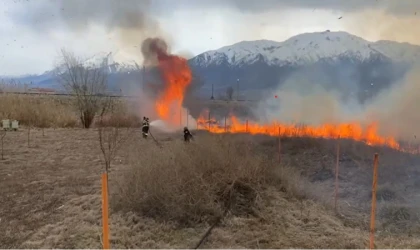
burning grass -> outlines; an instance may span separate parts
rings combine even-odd
[[[224,132],[237,133],[262,134],[273,136],[300,137],[329,138],[335,139],[338,138],[349,139],[358,141],[362,141],[369,145],[384,145],[396,149],[402,149],[395,138],[387,136],[381,136],[378,132],[378,124],[373,123],[367,126],[363,126],[359,122],[334,124],[327,123],[316,126],[300,124],[285,124],[275,121],[265,124],[256,123],[248,120],[244,122],[239,120],[238,117],[231,115],[227,127],[226,120],[222,127],[218,121],[206,119],[207,115],[202,115],[198,118],[198,122],[201,128],[211,131],[213,133],[226,133]],[[208,126],[209,121],[214,124]]]

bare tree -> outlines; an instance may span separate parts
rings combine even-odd
[[[80,115],[80,119],[84,128],[88,128],[92,125],[94,118],[104,105],[104,98],[102,96],[106,93],[107,87],[107,79],[108,75],[106,71],[103,67],[84,65],[82,60],[76,58],[74,54],[62,49],[61,51],[62,61],[57,70],[57,75],[64,87],[74,95],[76,99],[76,107]]]
[[[226,91],[226,95],[229,100],[232,100],[234,91],[233,86],[232,88],[231,86],[227,88]]]
[[[105,171],[108,177],[111,169],[111,164],[115,157],[122,144],[128,140],[132,135],[131,131],[134,131],[130,129],[135,127],[127,127],[126,129],[122,129],[123,124],[119,125],[120,118],[117,113],[115,109],[115,101],[110,97],[103,97],[103,105],[99,116],[98,131],[100,148],[102,152],[104,158],[105,164]],[[106,124],[112,124],[112,127]],[[112,119],[112,123],[108,122]]]

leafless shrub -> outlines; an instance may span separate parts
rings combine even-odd
[[[100,126],[98,126],[99,143],[104,158],[105,164],[105,169],[106,173],[109,173],[111,166],[112,161],[121,145],[123,143],[130,137],[130,130],[134,126],[129,126],[124,130],[121,129],[122,125],[118,122],[126,122],[123,120],[119,120],[118,114],[115,110],[115,104],[114,100],[110,97],[103,97],[102,104],[102,109],[99,118],[99,122]],[[104,121],[105,118],[110,119],[114,122],[111,124],[105,124]],[[127,126],[127,123],[123,124]]]
[[[81,122],[84,128],[88,128],[91,126],[96,115],[102,108],[102,107],[107,100],[101,96],[106,95],[107,85],[107,74],[105,69],[95,66],[83,65],[82,60],[78,59],[75,55],[63,49],[61,51],[62,61],[58,68],[57,75],[65,88],[71,93],[75,94],[75,105],[79,113]]]

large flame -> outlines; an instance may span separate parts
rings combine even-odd
[[[205,129],[213,133],[237,133],[264,134],[273,136],[300,137],[344,138],[364,142],[369,145],[384,145],[399,150],[403,150],[395,138],[378,135],[378,123],[373,123],[368,126],[363,126],[357,122],[337,124],[325,124],[316,126],[291,124],[283,124],[276,121],[266,124],[259,124],[252,122],[241,122],[237,117],[233,116],[229,117],[230,122],[229,126],[225,123],[210,119],[206,119],[204,114],[197,119],[197,129]],[[151,48],[157,56],[158,61],[158,65],[164,81],[164,89],[157,98],[155,105],[156,112],[161,120],[171,125],[182,125],[183,114],[186,113],[182,107],[185,91],[192,79],[192,73],[185,58],[170,54],[166,52],[166,47],[163,49],[159,48],[155,42],[159,40],[153,40]]]
[[[156,111],[159,117],[159,118],[172,125],[176,125],[181,123],[182,115],[182,104],[187,86],[191,83],[192,77],[192,73],[185,58],[174,55],[167,54],[161,51],[161,52],[157,54],[158,62],[158,66],[162,74],[164,82],[164,90],[158,97],[155,104]]]
[[[207,130],[212,133],[237,133],[264,134],[273,136],[298,137],[310,137],[333,138],[340,138],[351,139],[364,142],[369,145],[384,145],[398,150],[402,150],[399,143],[392,137],[380,136],[378,132],[378,124],[373,123],[364,128],[359,122],[336,124],[325,124],[317,126],[290,124],[283,124],[279,122],[273,122],[266,124],[259,124],[252,122],[241,122],[237,117],[233,116],[229,117],[229,126],[226,120],[224,122],[218,122],[215,120],[207,120],[203,114],[197,121],[197,128]]]

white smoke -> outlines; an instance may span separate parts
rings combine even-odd
[[[259,103],[256,114],[260,114],[259,119],[265,122],[276,121],[280,121],[286,123],[303,123],[315,125],[329,123],[348,122],[357,118],[362,108],[355,98],[348,98],[345,102],[337,91],[328,89],[321,83],[318,84],[299,78],[292,77],[279,88],[273,92],[264,101]],[[276,99],[274,95],[278,95]]]
[[[369,103],[361,104],[356,97],[346,96],[345,101],[342,96],[335,91],[326,89],[322,84],[307,81],[303,81],[292,78],[283,85],[264,101],[259,104],[257,109],[258,119],[262,122],[266,122],[279,121],[283,123],[302,123],[310,125],[318,125],[328,123],[336,124],[341,123],[357,122],[363,126],[374,123],[377,123],[379,127],[379,133],[386,136],[392,136],[401,139],[409,139],[420,134],[420,114],[417,109],[417,103],[420,98],[420,78],[419,67],[416,67],[409,71],[401,82],[396,82],[390,87],[381,91]],[[273,96],[278,94],[278,99]]]
[[[150,122],[150,127],[151,127],[161,132],[170,133],[182,130],[184,127],[188,127],[191,131],[194,126],[195,128],[196,121],[189,113],[184,107],[182,111],[179,124],[171,124],[160,119],[157,119]]]

